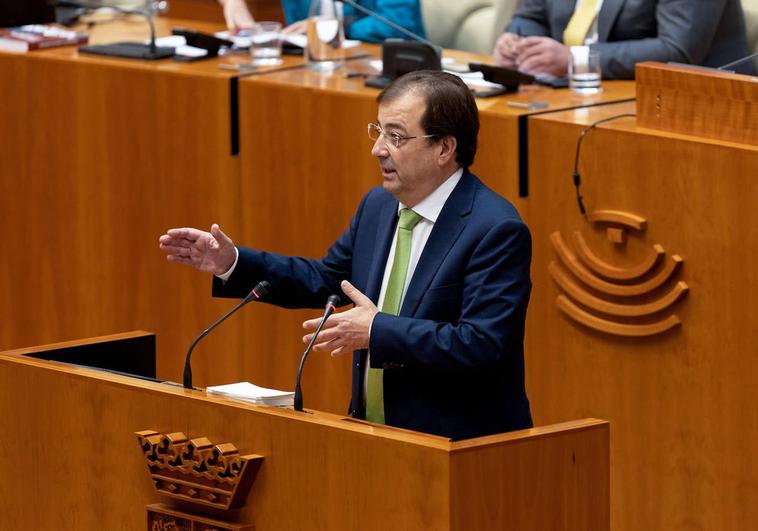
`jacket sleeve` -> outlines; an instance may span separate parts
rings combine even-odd
[[[225,283],[215,276],[213,280],[212,295],[218,297],[243,298],[260,281],[267,280],[272,287],[265,301],[286,308],[321,308],[331,294],[341,294],[340,282],[345,279],[350,279],[355,235],[366,201],[364,197],[348,228],[329,249],[326,256],[321,260],[283,255],[239,247],[239,260],[233,273]]]
[[[456,322],[438,322],[430,320],[378,313],[373,321],[370,340],[371,366],[377,368],[399,368],[450,371],[472,369],[478,370],[497,365],[503,357],[520,351],[523,339],[525,314],[531,288],[529,273],[531,254],[531,239],[528,229],[521,221],[507,220],[491,228],[478,244],[465,268],[460,319]]]
[[[701,64],[709,51],[724,11],[727,0],[662,0],[657,2],[655,15],[657,26],[657,33],[655,37],[595,43],[590,46],[592,50],[600,52],[601,64],[604,77],[612,79],[634,79],[636,63],[643,61],[674,62]]]
[[[550,36],[549,17],[545,3],[545,0],[523,0],[520,4],[514,15],[512,20],[505,31],[524,36]]]

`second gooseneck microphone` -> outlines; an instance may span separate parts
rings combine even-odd
[[[207,335],[229,317],[245,305],[254,300],[259,300],[267,294],[271,287],[270,283],[266,281],[261,281],[256,285],[244,299],[227,313],[202,332],[193,342],[189,348],[186,355],[183,378],[183,387],[189,389],[193,389],[192,381],[191,358],[192,351],[200,340]]]
[[[324,314],[311,340],[301,358],[298,370],[295,389],[294,402],[294,411],[303,411],[303,399],[301,387],[301,381],[303,369],[306,359],[311,351],[322,328],[329,316],[335,311],[341,300],[339,296],[335,295],[331,295],[328,299],[325,308]]]

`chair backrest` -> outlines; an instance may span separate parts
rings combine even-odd
[[[747,32],[748,44],[751,51],[758,52],[758,0],[742,0],[742,7],[744,12]]]
[[[488,54],[492,52],[497,37],[501,34],[514,11],[519,0],[420,0],[426,33],[430,41],[444,47]]]
[[[748,49],[754,53],[758,53],[758,0],[741,0],[742,7],[744,12],[747,35]],[[758,69],[758,57],[755,61],[756,69]]]

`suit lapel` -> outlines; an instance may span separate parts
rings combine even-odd
[[[404,299],[400,314],[404,316],[413,316],[423,295],[429,286],[443,261],[466,225],[467,216],[471,212],[476,182],[475,177],[466,171],[447,200],[431,232],[415,270]]]
[[[598,42],[607,42],[609,36],[612,28],[619,14],[621,9],[625,2],[625,0],[604,0],[598,16],[598,23],[597,27],[598,31]]]
[[[398,205],[397,201],[389,201],[382,208],[377,223],[377,236],[369,274],[367,278],[367,285],[365,294],[376,304],[378,303],[387,258],[390,249],[398,218]]]

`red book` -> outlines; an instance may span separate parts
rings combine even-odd
[[[86,33],[67,30],[56,26],[48,25],[28,25],[12,28],[0,29],[0,50],[18,52],[62,46],[75,45],[87,43],[89,37]]]

